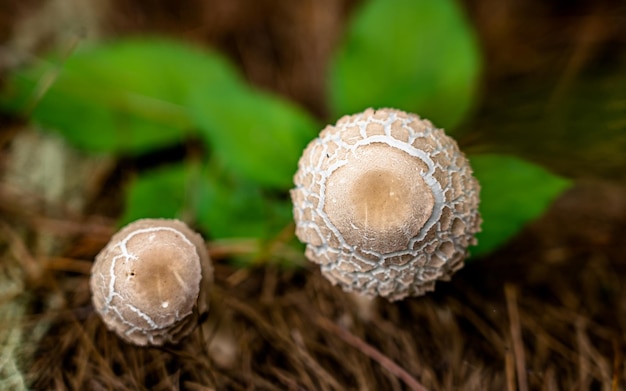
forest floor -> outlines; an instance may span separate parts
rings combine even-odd
[[[267,390],[626,390],[626,158],[623,126],[617,129],[602,124],[616,119],[601,117],[601,105],[626,98],[605,91],[607,83],[618,85],[625,79],[622,50],[626,44],[626,10],[616,2],[597,2],[593,5],[546,5],[542,1],[464,1],[486,56],[482,100],[464,127],[460,144],[470,150],[504,151],[521,155],[573,179],[573,186],[554,202],[548,211],[497,252],[466,264],[449,282],[439,282],[434,293],[392,304],[380,299],[366,304],[328,284],[314,264],[289,268],[271,263],[243,269],[229,263],[232,254],[247,251],[247,242],[207,242],[208,249],[217,266],[209,316],[179,347],[139,348],[126,344],[107,331],[91,306],[88,282],[92,259],[112,235],[121,204],[119,189],[123,164],[136,168],[132,162],[102,162],[84,200],[81,213],[66,213],[42,204],[43,194],[25,195],[3,181],[0,185],[0,271],[6,283],[0,287],[0,306],[9,316],[0,321],[0,341],[4,341],[0,362],[0,383],[10,389],[26,381],[32,389]],[[322,118],[325,114],[323,79],[324,66],[355,2],[334,0],[296,2],[263,0],[256,13],[240,1],[214,1],[210,9],[195,0],[175,9],[166,1],[137,1],[133,6],[119,0],[90,0],[94,8],[79,16],[101,36],[157,32],[214,45],[234,59],[251,82],[294,99]],[[0,33],[8,48],[37,51],[49,31],[57,32],[65,17],[72,16],[72,1],[32,0],[3,5],[17,17],[0,19]],[[11,155],[16,138],[26,130],[19,121],[3,116],[0,130],[0,162],[3,173],[16,157]],[[22,23],[43,9],[59,13],[27,38],[21,34],[36,22]],[[578,108],[579,102],[591,100],[599,102],[584,116]],[[298,21],[296,34],[281,23],[286,16]],[[567,131],[572,122],[574,131],[597,133],[590,139]],[[10,65],[5,51],[0,54],[3,70]],[[12,359],[29,365],[12,368]],[[44,255],[34,249],[49,248]]]

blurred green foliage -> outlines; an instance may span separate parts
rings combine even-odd
[[[482,230],[477,236],[478,245],[470,250],[473,256],[485,255],[505,242],[521,230],[528,221],[539,217],[555,198],[572,184],[569,180],[556,176],[536,165],[512,156],[500,155],[476,155],[469,158],[476,177],[481,185],[480,210],[483,221]]]
[[[140,153],[156,148],[181,142],[193,125],[188,106],[188,99],[194,89],[209,89],[214,90],[244,88],[231,66],[218,55],[197,51],[172,42],[151,40],[130,40],[80,49],[74,53],[65,61],[41,61],[33,67],[19,72],[12,77],[3,101],[4,107],[25,112],[35,121],[58,131],[78,147],[93,151],[103,151],[119,153]],[[53,84],[39,97],[40,90],[49,79]]]
[[[250,89],[236,89],[232,88],[210,92],[197,90],[190,107],[201,136],[227,168],[239,175],[258,184],[279,189],[286,189],[292,186],[292,178],[302,149],[317,133],[320,125],[305,112],[294,105],[275,96]]]
[[[459,124],[472,105],[480,66],[480,55],[471,29],[454,1],[410,0],[376,0],[366,2],[355,14],[346,36],[331,65],[329,90],[334,116],[359,112],[369,107],[390,107],[417,113],[443,128],[450,129]]]
[[[203,142],[205,155],[144,172],[127,185],[125,210],[121,224],[143,217],[179,217],[199,225],[213,238],[250,238],[269,241],[291,222],[291,207],[287,193],[302,150],[323,125],[293,103],[249,86],[220,54],[161,39],[127,39],[79,49],[64,61],[42,61],[29,68],[15,71],[9,78],[0,97],[0,108],[25,115],[46,129],[54,129],[77,147],[91,151],[136,155],[179,144],[192,137]],[[370,0],[357,10],[349,26],[345,40],[330,65],[329,99],[334,116],[354,113],[368,107],[395,107],[433,118],[436,124],[452,128],[459,123],[471,107],[479,70],[479,54],[471,31],[454,1],[400,0]],[[481,211],[485,221],[476,253],[482,255],[491,251],[516,233],[526,222],[538,216],[567,185],[567,181],[549,174],[543,169],[509,156],[474,156],[472,162],[483,189]]]

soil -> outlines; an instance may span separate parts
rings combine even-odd
[[[247,243],[208,242],[208,247],[216,265],[216,287],[211,297],[211,311],[191,337],[176,347],[144,348],[129,346],[107,331],[91,307],[88,283],[91,261],[112,234],[121,205],[119,186],[133,170],[141,169],[142,161],[100,162],[78,209],[51,210],[37,192],[25,197],[3,182],[0,187],[0,248],[2,273],[6,275],[17,260],[20,292],[7,296],[10,286],[0,288],[0,305],[7,299],[29,302],[19,324],[24,333],[22,361],[32,357],[19,372],[34,390],[110,390],[254,390],[626,390],[626,175],[626,113],[607,109],[625,102],[626,6],[616,0],[598,2],[465,0],[463,4],[476,30],[486,60],[481,97],[472,117],[464,124],[460,145],[469,152],[487,151],[520,155],[574,180],[574,184],[544,214],[503,247],[485,258],[472,260],[448,282],[440,282],[432,294],[395,303],[377,300],[366,304],[330,285],[313,264],[289,268],[268,262],[251,268],[238,268],[230,261],[237,252],[246,250]],[[77,11],[71,0],[31,0],[4,4],[0,26],[5,49],[0,56],[3,71],[55,42],[63,42],[71,28],[61,22],[80,16],[85,36],[108,37],[157,32],[217,47],[233,59],[251,83],[275,91],[302,104],[322,119],[326,114],[323,85],[325,66],[357,2],[336,0],[260,0],[252,7],[242,0],[174,3],[163,0],[119,1],[89,0],[89,9]],[[7,153],[24,127],[18,120],[2,117],[0,149]],[[0,155],[3,171],[12,164],[9,153]],[[51,247],[45,238],[51,235],[64,245]]]

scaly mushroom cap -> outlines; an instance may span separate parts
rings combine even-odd
[[[161,219],[142,219],[134,222],[121,229],[98,255],[92,268],[90,284],[94,306],[108,328],[128,342],[138,345],[162,345],[166,343],[175,343],[191,332],[197,323],[198,316],[207,309],[205,295],[212,281],[212,268],[202,237],[191,230],[181,221]]]
[[[296,188],[291,191],[298,238],[307,244],[306,258],[321,265],[322,272],[332,283],[369,296],[382,296],[392,300],[421,294],[434,289],[435,280],[448,278],[452,273],[462,267],[468,246],[476,243],[474,236],[479,230],[481,220],[478,211],[479,187],[467,160],[453,140],[429,122],[415,115],[392,109],[368,110],[362,113],[341,118],[335,126],[328,126],[307,147],[302,155],[294,180]]]

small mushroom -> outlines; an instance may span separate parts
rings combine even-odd
[[[481,221],[478,210],[479,187],[467,160],[454,141],[430,123],[416,115],[393,109],[367,110],[362,113],[341,118],[335,126],[328,126],[306,148],[300,160],[294,180],[295,188],[291,191],[298,238],[306,244],[306,257],[321,266],[322,273],[333,283],[348,291],[353,291],[369,296],[382,296],[392,301],[423,294],[434,289],[435,280],[447,279],[463,265],[468,246],[476,243],[474,236],[479,230]]]
[[[203,238],[181,221],[164,219],[142,219],[129,224],[116,233],[104,249],[97,255],[92,268],[90,283],[94,307],[108,328],[124,340],[137,345],[159,345],[178,342],[192,331],[198,322],[199,315],[207,311],[206,294],[211,287],[213,271]]]

